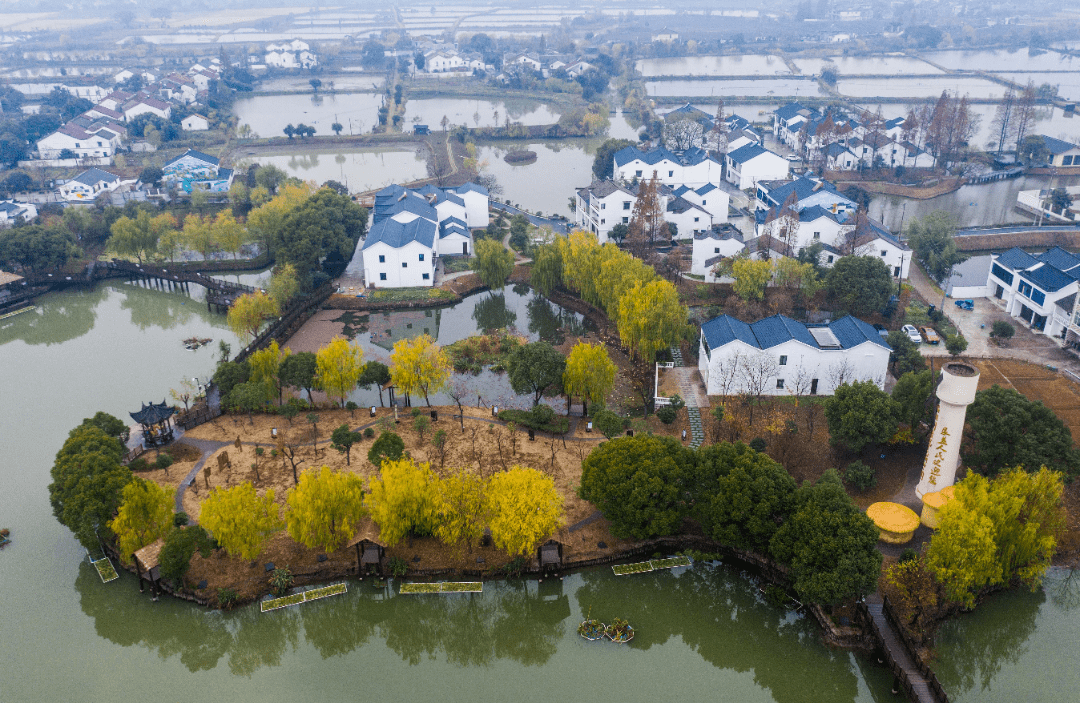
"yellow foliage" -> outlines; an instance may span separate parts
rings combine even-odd
[[[353,473],[331,471],[326,465],[319,470],[308,470],[301,473],[298,485],[290,490],[287,497],[288,511],[286,515],[287,530],[291,538],[309,548],[321,547],[327,552],[335,551],[348,542],[355,533],[358,524],[364,514],[363,480]]]
[[[121,558],[125,563],[130,563],[130,557],[135,551],[164,537],[172,527],[175,489],[161,486],[151,481],[136,478],[124,486],[121,496],[122,500],[116,517],[108,524],[118,538]]]
[[[382,462],[379,477],[370,481],[370,492],[364,500],[373,520],[379,525],[381,539],[388,545],[395,545],[410,533],[430,534],[436,530],[439,520],[438,515],[441,502],[436,478],[428,463],[417,464],[410,458],[406,457],[395,461],[389,460]]]
[[[579,341],[572,349],[567,359],[563,380],[565,392],[569,395],[582,397],[587,403],[604,402],[613,385],[617,367],[610,359],[603,344],[594,345]]]
[[[652,363],[659,350],[668,348],[678,340],[687,323],[687,309],[681,303],[675,286],[666,280],[655,280],[643,286],[637,285],[620,299],[618,322],[618,329],[621,342],[631,351],[631,356]]]
[[[515,466],[508,471],[496,474],[489,480],[487,490],[487,503],[493,542],[499,548],[514,556],[523,556],[531,554],[541,542],[555,532],[562,524],[563,509],[562,500],[555,488],[554,481],[543,473],[534,469]]]
[[[442,389],[449,378],[451,369],[449,360],[439,345],[428,335],[424,334],[410,340],[404,339],[395,343],[391,358],[390,368],[392,381],[399,391],[407,394],[422,393],[428,406],[430,407],[429,395]]]
[[[281,385],[279,374],[280,365],[292,354],[290,349],[281,350],[278,345],[275,339],[268,347],[254,352],[249,356],[250,382],[261,384],[266,388],[266,398],[280,395]]]
[[[235,334],[250,343],[258,334],[259,330],[266,319],[278,315],[279,311],[274,300],[260,290],[253,293],[242,295],[234,301],[227,314],[227,321],[230,328]]]
[[[365,367],[362,348],[350,342],[343,337],[338,336],[316,353],[316,371],[315,380],[316,386],[333,398],[338,399],[342,408],[345,404],[345,398],[355,387]]]
[[[444,543],[450,545],[464,544],[470,552],[473,544],[482,536],[485,523],[485,483],[481,477],[465,468],[450,470],[449,474],[437,481],[440,500],[439,511],[440,517],[434,533]]]
[[[233,252],[237,258],[241,249],[248,239],[247,229],[234,218],[230,210],[224,210],[219,213],[210,226],[213,240],[227,251]]]
[[[745,300],[761,300],[764,295],[764,291],[771,277],[772,269],[770,262],[754,260],[747,257],[737,257],[732,263],[732,274],[734,278],[733,291],[741,298]]]
[[[228,553],[247,561],[257,558],[270,536],[281,529],[283,525],[280,516],[280,507],[274,501],[274,491],[270,489],[260,498],[250,482],[246,482],[228,489],[214,488],[203,503],[200,515],[200,524],[207,529]]]

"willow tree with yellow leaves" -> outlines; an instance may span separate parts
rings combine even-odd
[[[277,397],[280,405],[283,385],[280,375],[280,368],[282,364],[291,354],[291,350],[287,348],[282,350],[275,339],[268,347],[253,352],[249,358],[250,375],[249,382],[258,384],[264,388],[266,398]]]
[[[373,520],[379,525],[381,538],[388,545],[395,545],[410,534],[431,534],[437,529],[439,522],[439,510],[441,503],[437,478],[428,463],[416,464],[409,456],[396,460],[387,460],[382,463],[379,476],[370,480],[370,493],[366,496],[365,503]]]
[[[139,549],[165,537],[173,525],[175,488],[161,486],[151,481],[136,478],[123,487],[121,501],[116,517],[109,523],[109,527],[117,536],[121,559],[126,563],[130,563],[132,554]]]
[[[344,472],[335,472],[324,466],[319,470],[309,469],[301,474],[298,485],[291,489],[287,496],[286,528],[291,538],[309,548],[319,547],[328,552],[332,552],[345,545],[355,533],[358,525],[365,513],[364,504],[363,480],[355,474]]]
[[[514,465],[510,470],[496,474],[488,481],[486,493],[487,509],[493,544],[513,556],[525,556],[533,553],[539,544],[563,525],[563,505],[552,478],[537,470]]]
[[[466,468],[451,469],[448,474],[438,480],[439,510],[440,517],[435,529],[435,536],[444,543],[456,547],[464,545],[470,554],[474,545],[482,536],[486,521],[485,482],[482,477]]]
[[[611,361],[603,344],[593,344],[578,342],[572,349],[567,358],[563,379],[564,390],[569,397],[581,397],[583,405],[583,413],[587,414],[588,403],[603,403],[613,387],[617,366]]]
[[[267,540],[275,533],[281,530],[283,525],[280,515],[280,507],[274,500],[275,493],[271,488],[262,496],[258,496],[251,482],[246,482],[228,489],[214,488],[202,504],[199,521],[203,528],[210,532],[227,553],[247,561],[256,559],[262,551]]]
[[[262,242],[265,250],[269,251],[271,243],[280,232],[288,215],[305,202],[315,191],[314,185],[309,183],[285,183],[278,188],[277,194],[254,209],[248,214],[247,225],[252,238]],[[251,194],[252,202],[259,202],[270,193],[258,186]]]
[[[418,393],[422,394],[428,407],[430,407],[430,394],[437,392],[445,386],[450,377],[451,367],[448,357],[429,335],[425,334],[411,339],[403,339],[396,343],[392,352],[390,369],[392,382],[399,390],[407,395]]]
[[[229,210],[223,210],[210,222],[210,229],[213,240],[226,251],[232,252],[234,259],[239,258],[240,251],[249,238],[248,230],[242,223],[238,222]]]
[[[621,300],[617,322],[620,339],[629,352],[631,357],[650,364],[654,363],[657,351],[670,347],[679,341],[687,323],[687,308],[680,303],[678,293],[673,284],[664,280],[655,280],[643,285],[638,285],[626,293]]]
[[[344,408],[346,397],[355,387],[364,370],[363,351],[359,346],[351,343],[343,337],[337,336],[328,344],[317,351],[315,385],[340,403],[340,407]]]
[[[263,324],[266,320],[279,314],[278,306],[271,297],[260,291],[243,295],[234,301],[227,314],[227,322],[231,330],[248,344],[257,336]]]

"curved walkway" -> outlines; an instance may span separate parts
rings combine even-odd
[[[503,203],[497,202],[493,200],[490,204],[490,208],[501,210],[513,216],[519,214],[525,216],[534,226],[544,226],[551,227],[555,232],[565,234],[568,232],[568,227],[569,223],[552,218],[546,218],[530,214],[519,208]]]
[[[187,438],[184,443],[194,446],[202,452],[201,457],[181,482],[175,495],[175,512],[183,512],[183,498],[187,489],[195,479],[209,457],[219,449],[230,444],[228,442]]]

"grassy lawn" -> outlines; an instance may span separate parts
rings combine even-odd
[[[451,292],[438,288],[419,287],[421,288],[401,288],[376,290],[370,295],[371,300],[382,302],[424,301],[439,302],[451,302],[456,300],[457,296]]]

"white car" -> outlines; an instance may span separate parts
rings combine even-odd
[[[916,344],[921,344],[923,340],[922,337],[914,325],[904,325],[901,330],[908,336],[910,340]]]

